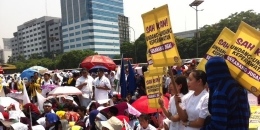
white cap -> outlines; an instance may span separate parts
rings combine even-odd
[[[108,101],[111,99],[101,99],[103,100],[98,100],[96,101],[100,104],[104,104],[109,102]]]
[[[69,96],[66,96],[65,99],[69,100],[74,101],[73,97]]]

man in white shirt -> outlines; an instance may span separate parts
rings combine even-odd
[[[81,71],[81,75],[82,75],[81,77],[77,79],[76,84],[75,86],[80,90],[82,91],[82,96],[79,96],[81,106],[86,106],[84,107],[88,106],[92,99],[93,93],[92,86],[93,88],[93,80],[94,80],[89,74],[88,76],[88,72],[87,69],[83,68]]]
[[[111,89],[111,85],[109,80],[108,78],[104,76],[104,70],[100,68],[99,70],[98,68],[98,76],[95,80],[95,99],[96,101],[101,100],[109,99],[108,94]]]

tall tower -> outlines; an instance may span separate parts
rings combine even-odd
[[[89,49],[100,54],[108,56],[112,58],[116,55],[120,54],[119,30],[118,21],[118,15],[123,15],[124,11],[123,10],[123,0],[61,0],[62,27],[63,39],[63,48],[65,53],[72,50],[84,50]]]

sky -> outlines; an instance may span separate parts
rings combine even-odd
[[[144,31],[141,15],[151,10],[156,7],[159,7],[163,5],[168,4],[170,14],[170,18],[172,27],[174,33],[196,29],[196,11],[188,5],[195,0],[124,0],[124,12],[125,16],[129,17],[129,21],[130,25],[135,31],[130,28],[131,36],[131,42],[138,38]],[[2,38],[9,38],[13,37],[13,33],[17,31],[17,27],[27,21],[44,16],[48,16],[61,17],[60,0],[0,0],[0,48],[2,48]],[[242,11],[253,10],[258,13],[260,13],[260,7],[259,9],[260,1],[258,0],[245,0],[247,1],[239,0],[206,0],[197,8],[204,10],[198,12],[198,22],[199,28],[207,24],[210,25],[218,22],[233,13]]]

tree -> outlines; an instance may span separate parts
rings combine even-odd
[[[116,55],[112,58],[115,59],[120,59],[121,57],[121,55]]]
[[[98,53],[96,53],[91,50],[84,50],[86,51],[78,50],[75,50],[65,53],[62,55],[60,60],[57,65],[57,68],[62,69],[71,68],[75,68],[79,67],[79,65],[86,57],[97,54]]]

